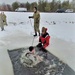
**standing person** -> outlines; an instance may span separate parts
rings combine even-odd
[[[40,47],[42,51],[43,50],[44,52],[48,52],[46,50],[46,47],[48,47],[50,43],[49,44],[50,40],[50,37],[48,31],[47,33],[47,28],[43,27],[42,28],[42,33],[40,37],[39,38],[39,45],[38,43],[37,47]]]
[[[40,14],[38,10],[37,11],[37,7],[34,7],[34,12],[33,16],[29,16],[29,18],[34,18],[34,29],[35,33],[34,37],[37,36],[37,31],[39,33],[39,37],[40,35],[39,25],[40,19]]]
[[[2,13],[0,13],[0,23],[1,31],[5,30],[4,29],[4,25],[2,17]]]
[[[3,11],[2,13],[2,17],[4,25],[7,25],[7,20],[6,19],[7,17]]]

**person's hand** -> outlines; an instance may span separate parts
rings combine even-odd
[[[43,57],[37,56],[40,62],[43,61]]]
[[[33,16],[29,16],[28,18],[33,18]]]
[[[38,43],[37,47],[42,47],[42,43]]]
[[[30,16],[27,18],[32,18]]]
[[[47,53],[47,50],[45,48],[41,47],[41,50],[46,53]]]

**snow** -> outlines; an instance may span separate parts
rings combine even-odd
[[[17,48],[28,47],[32,45],[32,43],[33,41],[33,45],[37,45],[38,42],[38,38],[40,37],[33,38],[34,31],[33,24],[33,19],[30,19],[27,17],[34,14],[33,13],[25,12],[6,12],[4,13],[8,16],[7,17],[8,26],[5,26],[5,31],[0,31],[0,75],[14,75],[12,66],[9,56],[7,52],[7,49],[11,50]],[[74,57],[75,57],[75,30],[75,13],[60,13],[62,14],[56,13],[41,13],[40,29],[41,31],[42,26],[44,26],[48,28],[48,31],[51,37],[51,43],[49,47],[47,48],[50,52],[58,57],[65,62],[74,70],[75,70],[75,61]],[[53,20],[55,23],[57,24],[53,24]],[[6,68],[9,67],[8,69]],[[31,20],[31,22],[29,21]],[[32,22],[32,26],[31,24]]]
[[[74,32],[75,34],[75,29],[74,31],[75,27],[75,16],[74,18],[75,14],[73,13],[60,13],[62,14],[56,13],[49,13],[51,14],[47,13],[41,13],[41,19],[40,30],[42,26],[44,26],[50,29],[48,29],[48,30],[51,36],[57,37],[63,39],[67,41],[70,41],[75,42],[75,38],[74,40],[75,37]],[[6,13],[7,16],[8,14],[8,23],[12,22],[17,24],[21,24],[23,21],[23,25],[27,25],[26,28],[28,29],[29,27],[29,31],[33,30],[33,28],[32,27],[29,19],[28,16],[33,15],[33,13],[29,13],[27,12],[23,13],[19,12],[20,13],[14,12],[16,13],[11,12],[10,13]],[[55,21],[56,25],[53,25],[53,23],[51,22]],[[32,24],[33,26],[33,19],[31,19]],[[16,16],[17,16],[16,18],[15,16]],[[14,16],[15,18],[14,20]],[[49,25],[50,23],[51,25]],[[24,16],[26,17],[23,17]]]

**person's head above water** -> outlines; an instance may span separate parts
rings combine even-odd
[[[35,50],[33,46],[31,46],[30,45],[29,50],[31,53],[35,53]]]

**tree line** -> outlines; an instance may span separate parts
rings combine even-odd
[[[39,11],[42,12],[54,12],[58,9],[65,9],[63,10],[69,9],[73,9],[75,12],[75,0],[73,0],[70,2],[69,0],[61,2],[61,0],[55,1],[57,0],[51,0],[53,1],[49,2],[46,0],[38,0],[38,2],[29,3],[29,2],[24,3],[16,2],[12,3],[11,5],[7,4],[4,4],[0,5],[0,10],[7,11],[16,11],[14,10],[20,7],[27,8],[27,11],[31,11],[30,12],[34,10],[32,9],[36,6],[37,6]]]

